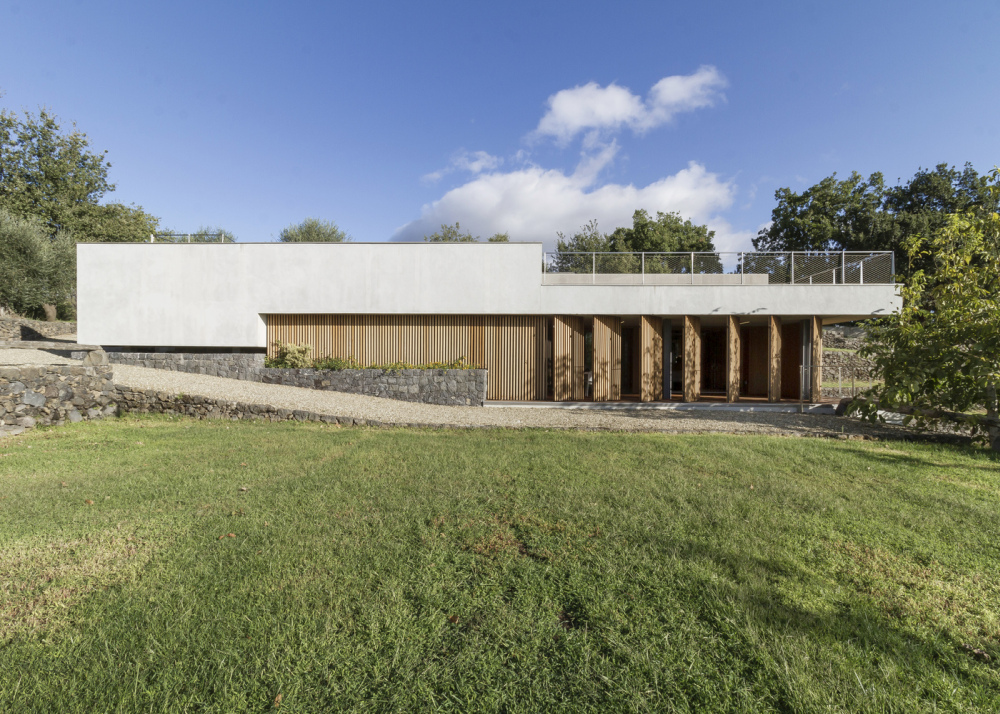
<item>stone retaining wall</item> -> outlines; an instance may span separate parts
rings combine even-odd
[[[46,340],[50,338],[70,334],[75,334],[77,330],[77,322],[49,322],[17,317],[3,316],[0,320],[0,340],[10,341],[23,340]]]
[[[852,377],[857,381],[871,381],[874,363],[870,360],[851,352],[840,352],[824,351],[823,358],[823,381],[832,381],[840,378],[849,382]]]
[[[216,353],[165,353],[107,352],[109,363],[153,368],[321,390],[342,392],[417,402],[448,405],[481,406],[486,398],[487,370],[333,370],[264,368],[264,354]]]
[[[203,419],[215,418],[237,420],[257,419],[269,421],[312,421],[343,425],[382,426],[380,421],[323,414],[302,410],[290,410],[263,404],[256,404],[210,398],[194,395],[177,395],[151,390],[139,390],[123,385],[116,385],[115,391],[120,411],[124,413],[182,415]],[[408,424],[405,426],[429,426],[424,424]]]
[[[425,370],[413,369],[391,370],[331,370],[266,368],[261,370],[260,382],[389,398],[398,400],[448,405],[482,406],[486,398],[487,380],[487,370],[477,369],[443,369]]]
[[[156,353],[134,352],[108,352],[108,361],[113,364],[119,364],[238,379],[249,381],[260,381],[260,373],[264,368],[264,355],[260,353],[251,354],[233,353]]]
[[[21,430],[39,425],[56,425],[116,414],[116,397],[111,366],[40,365],[0,366],[0,430],[17,433]]]

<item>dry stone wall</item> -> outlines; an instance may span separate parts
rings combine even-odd
[[[113,415],[117,412],[117,402],[111,366],[41,365],[0,366],[0,431],[13,434],[38,425],[56,425]]]
[[[487,371],[480,369],[459,370],[455,369],[343,370],[287,369],[266,368],[261,370],[260,382],[389,398],[398,400],[448,405],[481,406],[486,399]]]
[[[260,372],[264,367],[264,354],[216,353],[175,353],[119,352],[107,352],[109,363],[143,367],[253,381],[260,381]]]
[[[825,350],[823,356],[823,381],[849,380],[853,378],[857,381],[871,381],[874,368],[874,363],[870,360],[862,357],[852,352],[837,352]]]
[[[150,413],[188,416],[200,419],[259,420],[272,421],[308,421],[351,426],[388,426],[380,421],[318,413],[304,410],[292,410],[266,405],[216,399],[194,395],[177,395],[151,390],[138,390],[117,384],[116,391],[120,412],[141,414]],[[435,426],[421,423],[392,424],[392,425],[418,427]]]
[[[44,340],[69,334],[75,334],[77,329],[77,322],[51,322],[32,320],[26,318],[3,316],[0,320],[0,340],[10,341],[25,340]]]
[[[109,363],[145,367],[322,390],[342,392],[417,402],[448,405],[481,406],[486,399],[487,370],[420,370],[414,369],[392,370],[333,370],[264,368],[264,354],[214,353],[165,353],[107,352]]]

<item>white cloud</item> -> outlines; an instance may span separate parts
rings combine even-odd
[[[594,82],[557,92],[548,98],[548,110],[533,133],[536,136],[549,136],[564,144],[581,132],[593,130],[615,131],[625,126],[640,133],[665,123],[678,113],[711,106],[719,99],[725,99],[720,90],[726,86],[726,80],[715,67],[706,65],[689,75],[675,75],[662,78],[650,90],[645,100],[630,91],[613,83],[604,88]]]
[[[429,183],[438,182],[443,176],[456,171],[465,171],[477,175],[485,171],[490,171],[499,167],[503,162],[502,158],[491,155],[484,151],[468,152],[460,149],[452,158],[446,167],[437,171],[429,173],[422,177],[423,181]]]
[[[508,231],[514,241],[541,241],[549,249],[553,248],[559,231],[570,234],[591,219],[596,219],[602,230],[610,231],[619,226],[630,225],[633,212],[640,207],[651,211],[676,211],[698,223],[705,223],[717,231],[716,246],[721,250],[740,250],[740,244],[749,242],[749,235],[735,231],[715,213],[731,206],[735,191],[733,184],[708,171],[700,163],[690,162],[685,169],[643,187],[610,183],[599,186],[598,175],[613,159],[618,147],[613,143],[595,154],[585,156],[572,173],[532,166],[509,172],[495,172],[481,175],[447,193],[435,202],[424,206],[420,217],[397,230],[392,240],[420,240],[443,225],[460,221],[463,228],[482,236]]]
[[[754,233],[734,229],[719,213],[732,206],[736,190],[734,183],[708,171],[703,164],[691,161],[686,168],[642,187],[601,182],[600,175],[614,160],[620,145],[608,135],[626,126],[638,134],[667,122],[678,113],[708,106],[723,98],[721,90],[727,83],[715,67],[705,65],[692,74],[663,77],[650,90],[645,100],[615,83],[603,88],[593,83],[558,92],[549,98],[548,109],[532,136],[552,137],[562,146],[583,132],[581,159],[571,173],[532,164],[530,154],[522,148],[510,160],[512,171],[498,171],[504,160],[484,152],[458,152],[444,169],[425,175],[424,181],[437,181],[453,171],[471,172],[474,177],[422,208],[421,217],[397,229],[392,240],[417,240],[438,230],[441,225],[459,221],[463,228],[481,236],[507,231],[514,241],[538,241],[553,250],[559,231],[570,235],[593,218],[604,231],[631,224],[633,211],[643,207],[653,215],[658,211],[674,212],[716,231],[715,244],[720,251],[748,250]]]

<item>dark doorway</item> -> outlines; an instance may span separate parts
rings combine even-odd
[[[683,337],[681,329],[672,329],[670,336],[670,380],[669,389],[672,399],[675,394],[679,396],[683,390]]]
[[[801,392],[802,322],[782,324],[781,363],[781,398],[799,400]]]
[[[637,327],[627,327],[622,325],[622,360],[621,364],[622,376],[622,382],[621,391],[623,396],[639,396],[641,384],[641,353],[639,344],[640,332]]]
[[[702,393],[726,393],[726,328],[712,327],[702,328],[701,336],[702,340],[701,351],[701,387]]]
[[[768,335],[766,326],[759,326],[743,325],[741,329],[741,396],[766,398],[768,394]]]

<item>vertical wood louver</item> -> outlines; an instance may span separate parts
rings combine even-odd
[[[540,400],[545,398],[544,361],[545,318],[541,316],[361,315],[316,314],[312,315],[272,315],[266,315],[268,356],[275,357],[278,342],[311,345],[313,358],[339,357],[355,359],[362,365],[402,362],[415,364],[452,361],[460,357],[489,370],[487,398],[493,400]]]
[[[582,317],[572,316],[556,316],[554,320],[553,343],[553,396],[555,401],[579,401],[584,399],[584,325]]]
[[[823,344],[822,338],[823,330],[821,317],[812,317],[810,321],[811,325],[810,335],[811,339],[810,370],[809,379],[811,401],[818,402],[822,399],[822,386]]]
[[[683,402],[693,402],[699,400],[701,393],[701,321],[699,317],[693,316],[683,316],[683,381]]]
[[[779,402],[781,398],[781,366],[782,332],[780,318],[771,315],[767,319],[768,343],[768,402]]]
[[[616,316],[595,316],[593,338],[594,360],[594,401],[616,401],[621,399],[621,375],[622,341],[621,318]]]
[[[727,318],[726,351],[726,372],[727,376],[726,383],[727,402],[735,402],[739,400],[741,369],[741,328],[738,316],[733,315]]]
[[[641,316],[640,321],[641,378],[640,393],[641,401],[646,402],[663,399],[663,321],[661,317]]]

